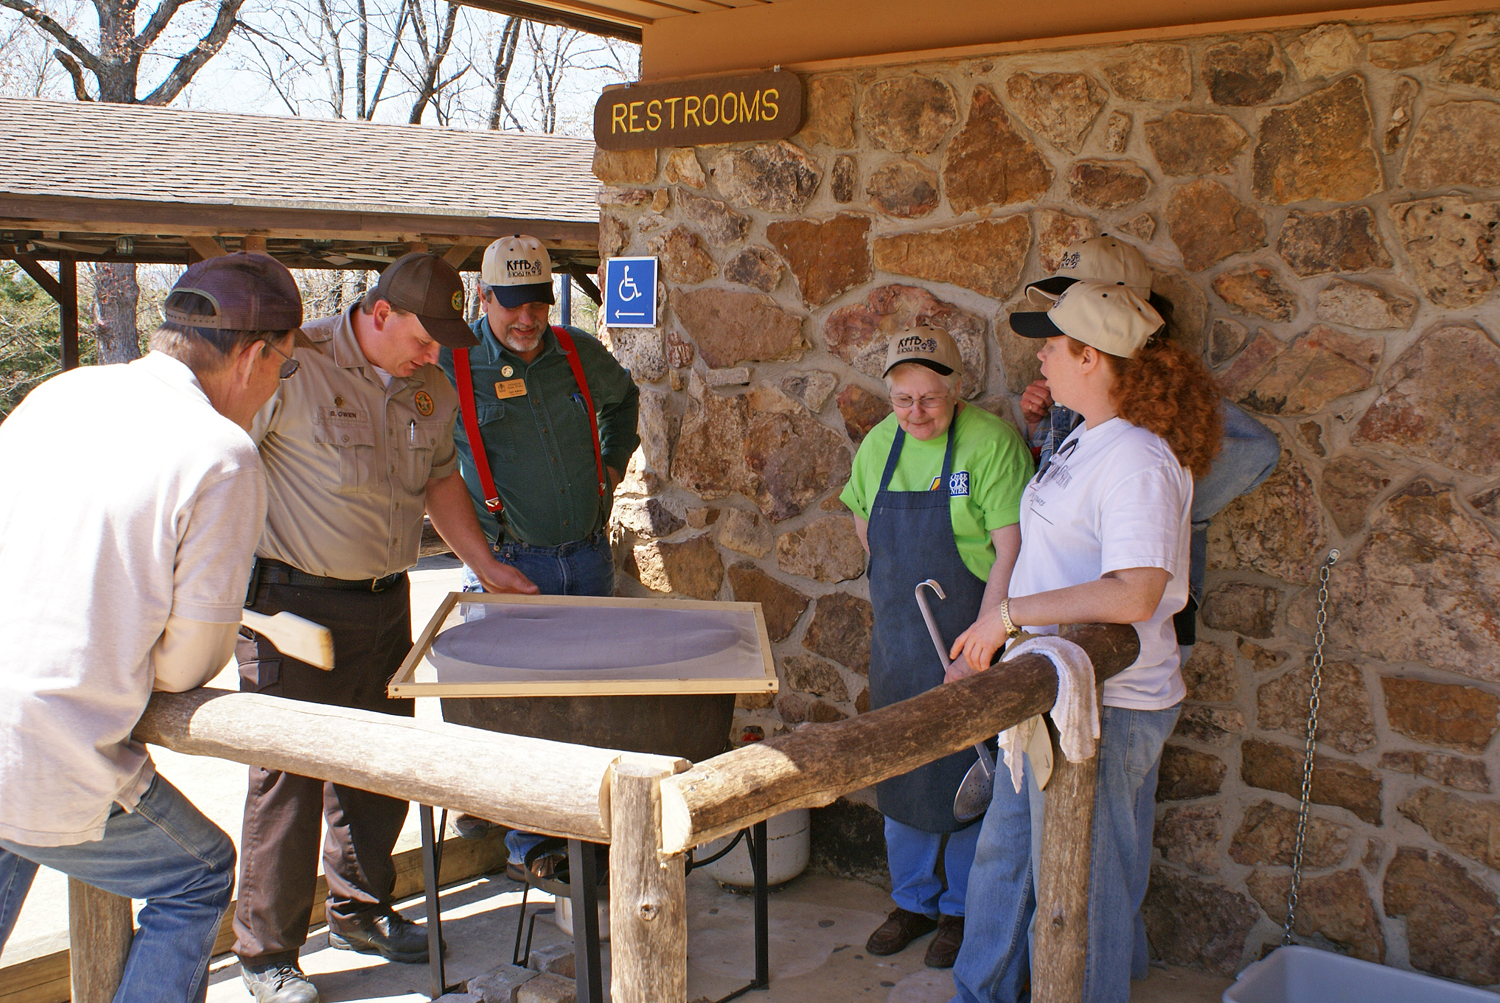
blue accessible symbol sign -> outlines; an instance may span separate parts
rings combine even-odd
[[[607,327],[657,327],[657,300],[658,262],[655,257],[620,257],[608,259],[605,264],[604,322]]]

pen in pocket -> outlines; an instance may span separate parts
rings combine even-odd
[[[409,445],[415,445],[415,434],[416,424],[414,419],[409,422]]]

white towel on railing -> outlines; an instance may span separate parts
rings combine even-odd
[[[1058,670],[1058,697],[1050,713],[1060,733],[1059,745],[1069,762],[1080,762],[1094,756],[1100,732],[1100,725],[1094,669],[1087,653],[1076,644],[1054,635],[1045,635],[1028,639],[1014,646],[1003,659],[1007,662],[1023,654],[1043,654],[1050,658]],[[1021,792],[1023,779],[1022,755],[1031,743],[1042,716],[1038,715],[999,734],[999,744],[1016,792]],[[1046,781],[1039,776],[1039,786],[1044,788]],[[1034,771],[1042,764],[1033,762]]]

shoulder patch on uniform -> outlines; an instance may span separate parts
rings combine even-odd
[[[418,391],[415,395],[414,402],[417,410],[423,417],[433,415],[434,409],[434,403],[432,397],[425,391]]]
[[[966,497],[970,495],[969,480],[969,472],[965,470],[951,472],[949,480],[949,491],[950,497]]]

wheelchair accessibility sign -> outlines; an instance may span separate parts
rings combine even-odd
[[[657,288],[658,262],[655,257],[620,257],[608,259],[605,265],[604,322],[607,327],[657,327]]]

